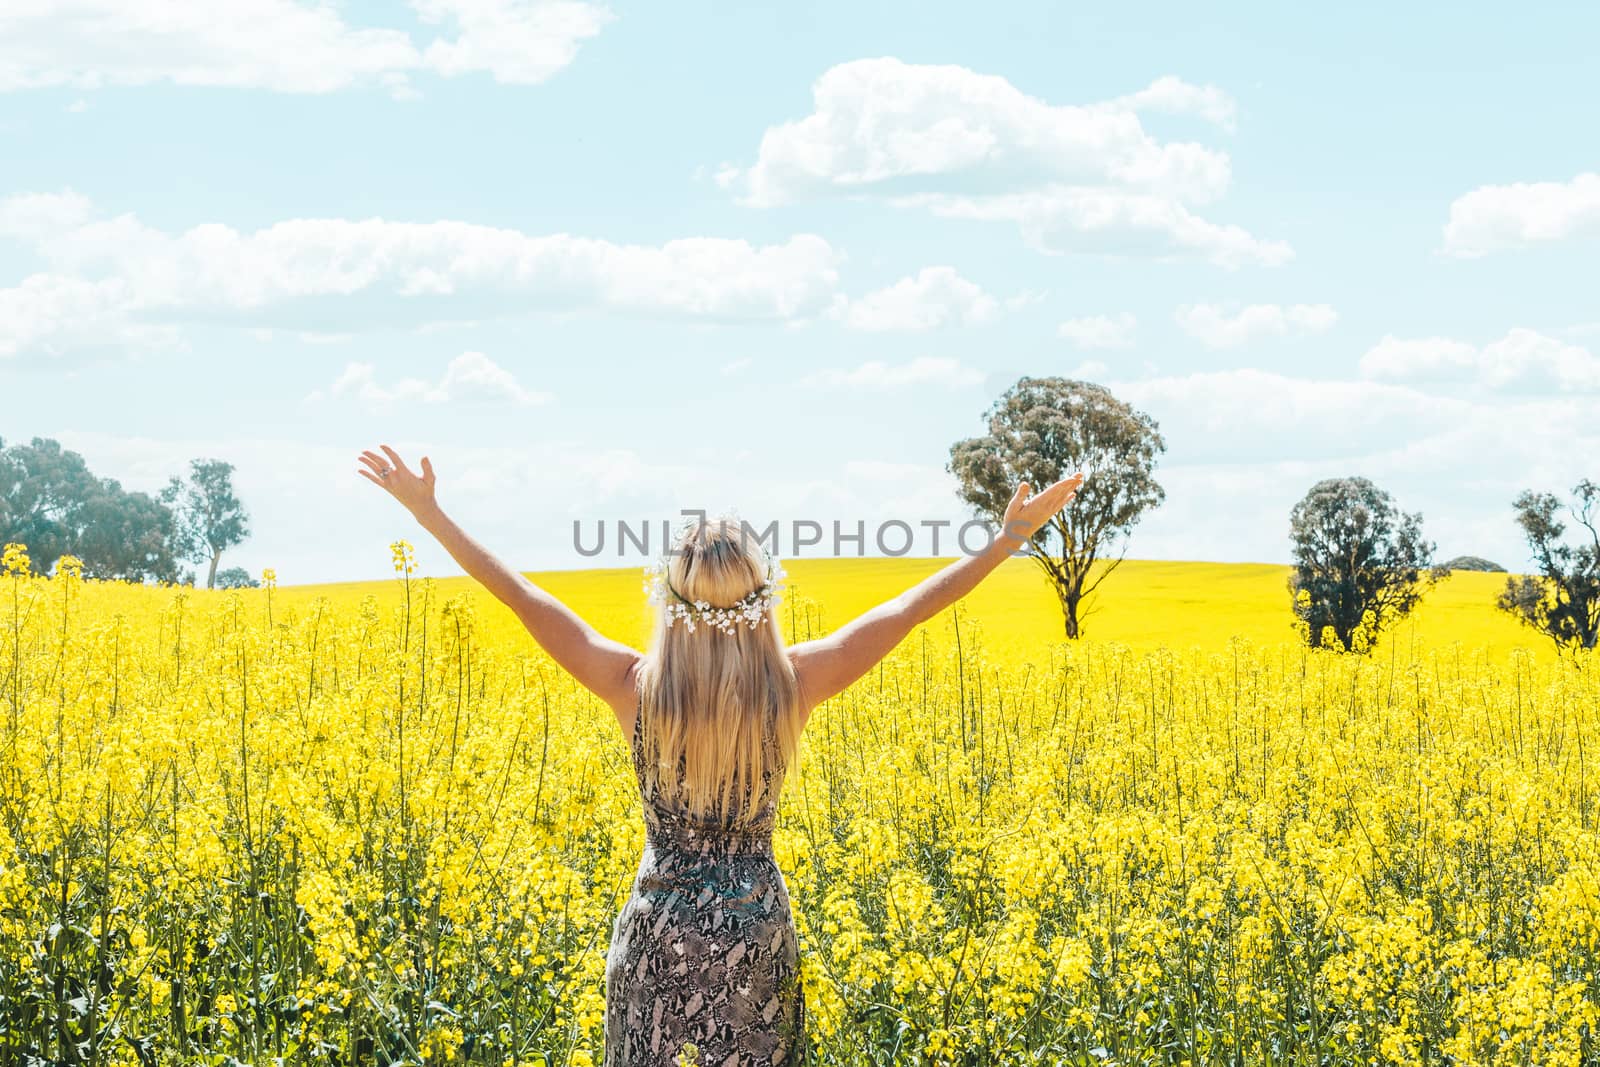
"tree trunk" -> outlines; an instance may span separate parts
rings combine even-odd
[[[220,556],[220,553],[214,552],[210,559],[207,588],[213,590]]]
[[[1062,596],[1061,603],[1064,618],[1065,632],[1068,639],[1075,640],[1081,637],[1078,616],[1077,618],[1080,596],[1070,593]]]

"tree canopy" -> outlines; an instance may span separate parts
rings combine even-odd
[[[237,566],[218,570],[215,581],[216,588],[223,589],[254,588],[259,587],[261,583],[251,575],[246,568]]]
[[[1491,572],[1503,573],[1506,569],[1497,563],[1481,557],[1470,555],[1463,555],[1452,558],[1443,565],[1443,569],[1450,571]]]
[[[142,492],[126,492],[117,480],[93,476],[80,454],[62,448],[56,440],[35,437],[29,444],[6,447],[0,439],[0,541],[26,544],[34,568],[41,574],[51,573],[59,557],[68,553],[83,560],[85,577],[174,582],[179,580],[178,559],[173,549],[173,515],[160,501]]]
[[[1446,572],[1431,566],[1435,546],[1423,537],[1420,513],[1402,513],[1389,495],[1364,477],[1348,477],[1319,480],[1292,509],[1289,527],[1295,566],[1289,581],[1294,613],[1303,622],[1303,635],[1313,646],[1324,643],[1326,631],[1331,630],[1342,648],[1363,652],[1382,629],[1414,609],[1424,590]]]

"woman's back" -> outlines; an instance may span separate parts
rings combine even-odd
[[[646,844],[632,893],[617,919],[607,960],[607,1067],[676,1064],[685,1043],[693,1044],[700,1064],[799,1064],[805,1059],[805,1008],[800,983],[798,951],[787,887],[773,856],[771,840],[784,768],[775,758],[763,772],[766,787],[754,811],[734,810],[716,816],[695,815],[679,800],[657,761],[646,759],[641,706],[637,711],[630,746],[646,824]],[[777,750],[776,729],[764,731],[763,740]]]
[[[759,773],[764,786],[753,810],[747,810],[737,801],[729,812],[707,816],[696,815],[675,795],[674,782],[662,780],[667,768],[647,756],[641,728],[642,706],[637,716],[631,742],[633,766],[643,806],[648,841],[680,851],[712,856],[732,851],[754,850],[769,853],[784,770],[773,728],[764,729],[762,737],[766,758]],[[680,757],[677,770],[681,775],[682,761]]]

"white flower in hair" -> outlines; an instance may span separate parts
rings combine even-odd
[[[698,621],[731,635],[740,621],[752,629],[759,625],[773,605],[781,600],[779,589],[786,573],[776,558],[769,558],[766,578],[762,584],[735,603],[726,607],[714,606],[704,600],[688,601],[671,586],[666,559],[658,559],[646,567],[644,587],[650,603],[664,604],[666,623],[669,627],[679,620],[683,621],[689,632],[694,632]]]

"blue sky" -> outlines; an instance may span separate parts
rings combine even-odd
[[[155,489],[197,455],[231,460],[256,533],[226,560],[291,582],[386,576],[391,539],[409,536],[431,574],[455,569],[395,505],[354,473],[356,452],[382,441],[434,459],[444,506],[490,547],[523,568],[581,566],[571,523],[671,517],[682,507],[731,505],[759,522],[963,519],[945,464],[951,442],[981,431],[983,411],[1023,373],[1098,380],[1158,420],[1169,444],[1158,473],[1169,502],[1134,531],[1130,557],[1286,561],[1288,509],[1318,477],[1362,473],[1420,512],[1442,556],[1476,552],[1517,568],[1527,559],[1508,502],[1523,487],[1561,491],[1600,472],[1600,140],[1600,70],[1591,60],[1600,14],[1593,5],[1346,7],[1024,4],[600,5],[502,0],[320,5],[291,0],[137,4],[130,0],[28,0],[0,8],[0,436],[53,436],[129,487]]]

